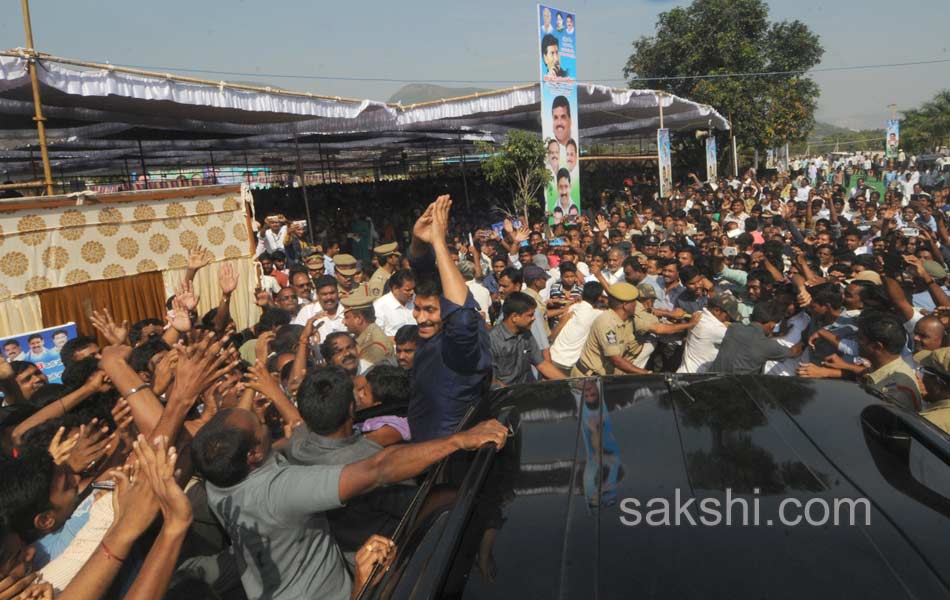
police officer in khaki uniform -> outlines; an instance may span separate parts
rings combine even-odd
[[[341,297],[349,294],[357,287],[354,278],[357,272],[357,259],[351,255],[347,254],[338,254],[334,259],[335,266],[334,271],[334,275],[337,281]]]
[[[307,269],[310,276],[311,280],[315,284],[316,280],[325,275],[325,261],[323,253],[319,251],[317,251],[308,255],[304,260],[304,264]]]
[[[610,375],[618,373],[645,374],[649,372],[634,365],[632,361],[641,348],[633,333],[633,320],[638,308],[638,291],[636,287],[626,282],[618,282],[607,289],[609,309],[595,319],[586,343],[578,361],[571,372],[571,377]]]
[[[368,283],[369,294],[375,298],[379,298],[387,291],[386,286],[390,277],[398,268],[400,257],[398,250],[398,243],[392,242],[378,246],[373,249],[378,261],[379,267],[373,274]]]
[[[374,365],[386,358],[393,355],[393,344],[391,340],[375,322],[375,312],[373,306],[374,297],[369,294],[366,286],[360,286],[340,301],[344,308],[344,314],[343,321],[348,331],[356,336],[357,351],[360,358]]]
[[[925,350],[915,354],[914,359],[922,369],[922,380],[927,393],[923,409],[919,414],[944,431],[950,434],[950,347],[943,347],[936,350]]]

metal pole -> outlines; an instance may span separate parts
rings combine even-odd
[[[466,209],[470,211],[470,201],[467,183],[467,179],[465,165],[465,157],[464,148],[462,142],[461,130],[458,133],[458,139],[460,154],[460,166],[462,174],[466,205]]]
[[[731,139],[732,143],[733,159],[733,171],[734,177],[738,177],[737,149],[736,138],[733,134]]]
[[[314,228],[310,210],[309,202],[306,185],[297,132],[294,130],[294,138],[297,160],[297,165],[298,175],[301,181],[301,185],[308,225],[307,229],[311,245],[315,245],[314,238]]]
[[[128,190],[130,191],[134,188],[129,169],[128,162],[127,158],[123,157],[123,160],[125,169],[125,173],[128,186]]]
[[[144,179],[145,185],[145,189],[149,189],[149,182],[142,144],[140,138],[137,142],[140,156],[140,162]]]
[[[662,97],[663,99],[663,93],[659,92],[657,95],[659,111],[659,128],[662,129],[664,128],[664,119]]]
[[[212,176],[212,184],[218,184],[216,173],[216,169],[214,161],[213,151],[209,151],[210,161]]]
[[[45,118],[43,114],[37,70],[36,55],[34,48],[28,0],[21,0],[23,14],[27,47],[27,51],[31,55],[28,64],[32,87],[32,92],[35,111],[34,119],[37,128],[44,173],[44,179],[47,195],[53,195],[53,183],[45,129]]]

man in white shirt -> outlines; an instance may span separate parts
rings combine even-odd
[[[462,275],[466,285],[471,292],[475,301],[478,305],[480,314],[489,322],[489,310],[492,304],[491,295],[487,288],[479,282],[475,280],[475,264],[467,260],[461,260],[458,265],[459,270]]]
[[[282,224],[280,215],[273,215],[265,218],[265,224],[267,228],[264,232],[263,238],[265,252],[272,253],[279,250],[283,252],[284,246],[283,241],[287,232],[287,224]]]
[[[325,340],[330,333],[337,331],[346,332],[347,330],[343,320],[344,314],[339,305],[339,292],[335,278],[327,275],[318,278],[315,285],[317,301],[302,306],[292,323],[298,325],[305,325],[310,318],[319,314],[323,315],[314,322],[315,331],[320,334],[321,339]]]
[[[583,350],[594,321],[603,311],[594,308],[605,289],[598,281],[584,283],[581,302],[574,304],[564,316],[552,333],[554,340],[551,350],[551,360],[560,369],[568,375],[579,358]]]
[[[412,325],[417,324],[413,315],[413,299],[415,287],[415,277],[411,270],[399,270],[390,278],[390,291],[374,301],[373,306],[376,317],[376,323],[390,339],[395,336],[397,330],[404,325]]]
[[[740,316],[737,301],[731,294],[721,293],[709,298],[706,306],[702,310],[702,315],[698,323],[689,333],[686,337],[682,362],[677,373],[701,373],[706,371],[715,359],[719,352],[719,347],[726,333],[728,324],[739,320]]]

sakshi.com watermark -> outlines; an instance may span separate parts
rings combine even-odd
[[[815,497],[805,500],[794,497],[786,497],[779,501],[776,507],[772,501],[766,512],[762,510],[759,488],[754,488],[751,499],[748,494],[734,495],[731,489],[726,488],[724,498],[707,497],[700,500],[694,497],[684,497],[679,488],[675,489],[673,498],[654,497],[644,501],[630,497],[624,498],[619,506],[621,512],[620,521],[625,526],[651,526],[655,527],[674,526],[736,526],[740,527],[773,526],[789,527],[800,526],[870,526],[871,505],[867,498],[825,498]]]

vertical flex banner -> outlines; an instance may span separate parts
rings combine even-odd
[[[706,180],[712,182],[716,180],[718,175],[717,162],[717,154],[716,139],[711,135],[706,138]]]
[[[672,191],[671,158],[671,154],[669,132],[667,128],[657,129],[657,142],[660,196],[662,198],[670,198]]]
[[[539,29],[541,90],[541,114],[542,136],[547,150],[546,161],[553,178],[545,190],[545,207],[554,223],[576,219],[580,211],[579,150],[579,139],[575,34],[576,14],[538,4],[537,25]]]
[[[900,137],[900,120],[893,119],[886,122],[886,157],[889,158],[894,159],[898,158]]]

